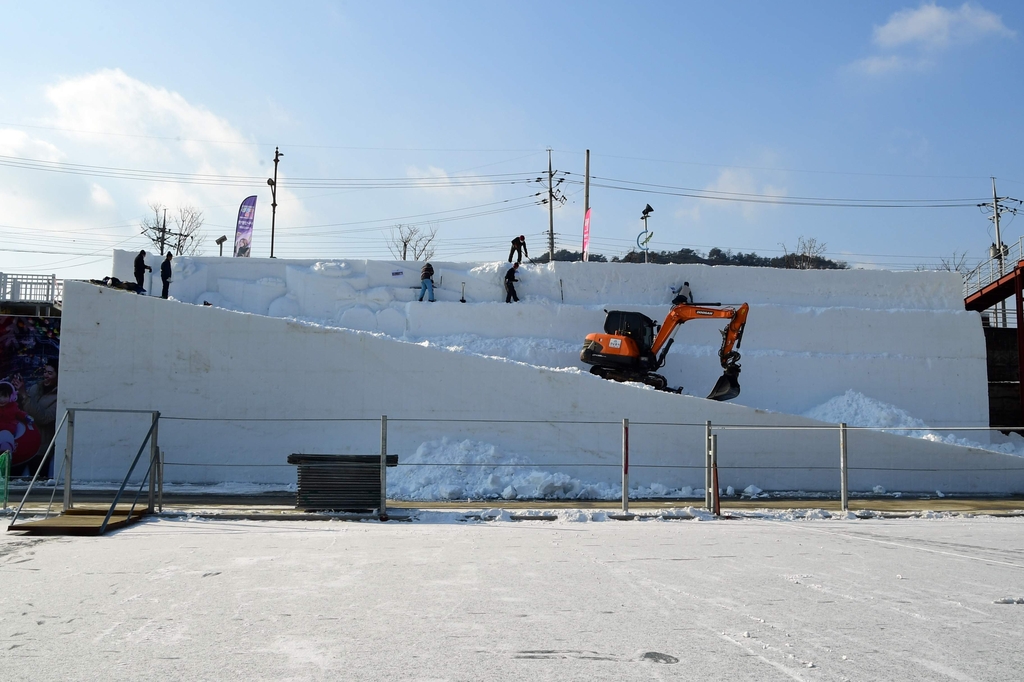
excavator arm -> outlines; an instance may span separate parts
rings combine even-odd
[[[673,340],[673,335],[679,326],[690,320],[723,318],[731,321],[721,332],[723,337],[719,355],[723,373],[707,398],[717,400],[729,400],[739,395],[740,389],[738,382],[740,354],[736,351],[740,346],[749,308],[748,304],[744,303],[737,307],[713,307],[709,305],[681,304],[674,307],[668,314],[652,345],[652,351],[657,358],[657,366],[661,368]]]

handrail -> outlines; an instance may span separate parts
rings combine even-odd
[[[54,435],[39,465],[28,486],[15,514],[7,529],[13,527],[22,509],[26,502],[29,494],[39,475],[43,469],[51,452],[53,451],[56,440],[69,416],[69,411],[65,409],[65,413],[60,423],[55,431]],[[66,480],[65,485],[69,484]]]
[[[1024,260],[1024,237],[1020,237],[1015,245],[1003,245],[1005,250],[1001,257],[997,254],[981,262],[971,271],[963,274],[964,286],[964,298],[968,297],[1013,271],[1014,267],[1019,261]]]
[[[110,508],[107,513],[99,530],[99,535],[103,534],[116,508],[116,506],[150,438],[158,423],[158,419],[154,419],[127,474],[118,491]],[[152,458],[148,467],[146,476],[150,476],[152,469]],[[143,477],[144,483],[147,477]],[[129,517],[132,514],[130,510]],[[134,509],[134,502],[132,509]]]

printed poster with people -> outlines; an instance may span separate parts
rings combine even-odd
[[[59,361],[60,317],[0,316],[0,452],[11,451],[11,477],[29,477],[34,474],[43,455],[54,435],[56,420]],[[53,471],[51,458],[47,471]]]

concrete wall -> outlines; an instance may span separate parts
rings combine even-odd
[[[408,455],[422,443],[439,437],[472,438],[530,458],[537,465],[596,482],[614,482],[619,476],[622,418],[631,419],[632,480],[635,484],[703,487],[703,424],[814,425],[813,420],[604,381],[578,370],[554,370],[441,350],[379,336],[170,301],[68,281],[62,325],[60,408],[153,409],[162,412],[159,435],[168,463],[166,481],[203,482],[236,481],[294,483],[295,470],[284,462],[289,453],[379,453],[380,415],[389,415],[389,452]],[[864,490],[876,485],[902,491],[1024,492],[1024,459],[983,451],[870,432],[858,432],[850,439],[851,487]],[[836,491],[838,487],[838,434],[833,431],[723,431],[720,440],[723,486]],[[76,422],[74,480],[115,480],[123,476],[149,424],[144,417],[81,413]]]

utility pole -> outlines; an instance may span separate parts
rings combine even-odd
[[[551,154],[552,151],[549,147],[548,152],[549,169],[548,167],[548,195],[549,217],[549,234],[548,238],[549,254],[549,262],[554,262],[554,246],[553,215],[553,202],[554,198],[552,165]]]
[[[278,172],[278,163],[283,154],[279,152],[279,148],[275,146],[274,167],[274,177],[267,180],[267,184],[271,187],[272,193],[272,232],[271,241],[270,258],[274,258],[274,242],[275,234],[276,212],[277,203],[276,202],[276,192]]]
[[[1001,240],[1000,227],[1000,218],[1002,213],[1007,212],[1016,215],[1022,202],[1016,199],[1008,197],[999,197],[996,188],[996,177],[991,177],[993,198],[991,203],[979,204],[979,207],[992,208],[992,214],[991,219],[994,225],[996,242],[990,250],[990,257],[995,258],[998,264],[999,279],[1005,274],[1005,248]],[[1007,327],[1005,300],[996,303],[996,326]],[[1006,202],[1017,203],[1018,207],[1006,206]],[[1019,326],[1022,321],[1018,321]]]
[[[159,242],[160,246],[160,254],[164,255],[165,251],[166,233],[167,228],[166,225],[166,206],[163,210],[163,222],[162,226],[160,230],[160,238]]]
[[[589,200],[590,184],[590,150],[587,148],[585,156],[585,169],[584,198],[584,216],[586,221],[590,208]],[[588,244],[584,244],[583,255],[584,260],[586,260]]]

